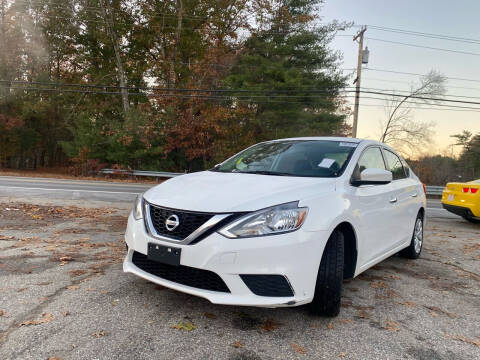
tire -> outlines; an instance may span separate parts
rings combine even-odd
[[[421,213],[419,213],[416,219],[412,237],[410,245],[406,248],[401,251],[400,254],[402,257],[410,259],[416,259],[420,257],[423,245],[424,235],[424,219]]]
[[[476,224],[480,223],[480,220],[478,219],[473,218],[469,217],[463,217],[463,218],[471,223],[475,223]]]
[[[331,317],[337,316],[340,311],[342,289],[343,285],[344,265],[344,236],[342,232],[335,230],[330,237],[324,250],[319,268],[316,282],[314,298],[309,305],[310,313],[317,315]]]

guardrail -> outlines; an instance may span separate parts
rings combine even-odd
[[[99,173],[104,174],[120,175],[129,176],[143,176],[147,177],[166,178],[170,178],[182,175],[185,173],[162,172],[149,171],[131,170],[109,169],[103,169],[99,171]]]
[[[432,195],[441,196],[444,189],[444,186],[426,186],[426,194],[428,195]]]

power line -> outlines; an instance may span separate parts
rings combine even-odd
[[[480,56],[480,53],[469,52],[465,51],[456,50],[441,48],[427,46],[408,43],[401,42],[382,39],[367,37],[365,39],[381,42],[394,44],[412,47],[418,48],[422,48],[432,50],[448,52],[453,53],[457,53],[467,55]]]
[[[254,98],[267,97],[275,96],[285,98],[305,98],[310,96],[304,94],[300,95],[292,95],[292,93],[296,93],[308,91],[309,93],[320,94],[325,94],[328,96],[337,96],[337,93],[354,93],[353,87],[347,87],[343,89],[337,90],[327,86],[322,88],[326,90],[319,90],[319,86],[315,88],[266,90],[264,89],[210,89],[188,88],[144,87],[124,87],[113,85],[87,84],[68,84],[48,82],[30,81],[18,81],[0,80],[0,83],[6,84],[11,83],[25,85],[38,85],[43,86],[105,89],[123,89],[141,91],[181,92],[194,93],[229,93],[234,97],[241,97],[235,93],[265,93],[268,95],[247,95],[242,97]],[[393,92],[407,92],[405,91],[363,87],[360,91],[361,93],[405,98],[409,94],[400,94]],[[480,105],[480,102],[441,98],[437,97],[412,95],[407,97],[414,99],[429,101],[458,103],[465,104]],[[479,99],[480,97],[475,97],[456,95],[446,95],[450,97],[468,98]],[[285,95],[274,95],[274,94],[288,93]],[[20,86],[16,89],[22,89]]]
[[[415,73],[409,72],[404,72],[392,70],[380,69],[370,68],[366,67],[368,68],[364,68],[364,70],[371,71],[382,72],[399,74],[403,75],[418,76],[425,76],[426,74]],[[480,80],[455,77],[451,77],[445,76],[446,79],[453,80],[464,81],[480,83]]]
[[[394,92],[403,93],[407,93],[404,95],[407,95],[411,93],[411,90],[390,89],[377,88],[363,87],[362,87],[363,90],[374,90],[378,91],[391,92],[396,93]],[[458,98],[475,99],[480,99],[480,97],[478,96],[455,95],[451,95],[447,94],[445,95],[441,95],[444,97],[454,97]]]
[[[211,89],[189,88],[152,87],[144,86],[131,86],[123,87],[116,85],[90,84],[74,84],[50,82],[10,80],[0,80],[0,83],[9,83],[27,85],[37,85],[59,87],[95,88],[104,89],[123,89],[132,90],[155,91],[170,91],[187,92],[234,93],[242,92],[253,93],[263,92],[268,94],[275,93],[290,92],[294,91],[299,92],[304,91],[324,93],[330,94],[336,90],[329,86],[318,86],[314,88],[309,87],[298,89],[299,88],[289,89],[274,89],[270,90],[260,89]],[[352,87],[346,87],[345,89],[350,88],[354,88]],[[317,90],[319,89],[328,89],[326,90]]]
[[[466,110],[451,108],[441,108],[421,107],[412,107],[406,106],[408,107],[403,107],[403,109],[423,110],[444,111],[463,112],[480,112],[480,111],[472,110]],[[360,104],[360,106],[371,107],[380,107],[384,108],[385,106],[384,105],[368,104]]]
[[[376,81],[386,82],[391,83],[400,83],[412,85],[412,82],[410,81],[405,81],[390,79],[385,79],[375,78],[367,77],[369,78],[365,78],[365,80]],[[469,90],[480,91],[480,88],[466,87],[456,86],[448,85],[448,88],[462,89]]]
[[[154,93],[148,94],[135,92],[131,92],[127,94],[137,96],[141,95],[149,97],[158,97],[197,98],[215,100],[251,101],[256,98],[255,102],[262,102],[257,100],[263,98],[265,98],[264,102],[272,102],[271,99],[279,98],[280,99],[302,98],[306,99],[323,98],[328,98],[328,95],[305,95],[301,96],[283,95],[245,96],[240,96],[236,95],[228,96],[189,94],[162,94]],[[43,91],[48,92],[93,94],[104,95],[121,95],[121,92],[105,91],[78,90],[47,88],[17,87],[9,87],[2,84],[2,87],[19,90],[30,91]],[[411,100],[406,100],[405,103],[423,105],[436,106],[461,109],[480,110],[480,108],[474,107],[467,107],[447,104],[431,103],[416,102]],[[413,96],[409,99],[425,100],[449,102],[465,104],[471,104],[480,105],[480,102],[470,102],[455,100],[428,98],[424,97]],[[362,91],[362,93],[378,95],[404,97],[404,95],[393,94],[389,94],[381,92],[366,91]],[[381,100],[385,100],[384,98],[368,97],[363,97],[366,99]],[[353,96],[342,95],[343,98],[353,98]],[[344,91],[344,93],[355,92],[352,90]],[[305,101],[293,102],[291,103],[305,103]],[[291,102],[283,100],[279,103],[285,102],[286,103]]]
[[[228,100],[238,102],[251,102],[251,99],[240,99],[224,96],[189,95],[169,94],[149,94],[149,95],[141,93],[128,93],[128,95],[143,95],[154,98],[159,97],[164,98],[169,97],[173,98],[194,99],[196,98],[217,101],[224,101]],[[107,95],[121,95],[121,92],[77,90],[65,90],[38,88],[10,87],[10,89],[15,89],[25,91],[63,92],[72,93],[88,94]],[[437,110],[467,112],[480,112],[480,108],[466,107],[450,105],[434,104],[428,104],[431,105],[440,106],[443,108],[413,107],[411,106],[403,108],[407,109],[428,110]],[[305,104],[305,101],[288,101],[282,100],[276,101],[271,98],[273,97],[266,97],[266,100],[256,100],[255,103],[269,103],[292,104]],[[360,104],[360,106],[366,106],[385,107],[385,105],[367,104]],[[364,99],[379,100],[384,100],[383,98],[369,97],[364,97]],[[406,101],[407,104],[417,104],[424,105],[424,103]],[[353,96],[344,96],[347,98],[353,98]],[[278,96],[273,98],[282,98]],[[6,86],[0,85],[2,87]]]
[[[368,25],[369,29],[387,32],[403,34],[404,35],[408,35],[424,37],[436,39],[460,42],[472,44],[480,44],[480,39],[476,39],[446,35],[430,33],[414,31],[410,30],[396,28],[392,28],[374,25]]]

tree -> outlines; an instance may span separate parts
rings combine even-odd
[[[386,120],[380,123],[381,131],[381,135],[379,141],[390,144],[402,152],[409,154],[415,153],[431,142],[433,133],[433,123],[426,121],[415,119],[412,107],[421,105],[430,104],[438,102],[437,100],[431,100],[427,98],[441,98],[446,92],[445,84],[447,78],[433,70],[421,77],[418,84],[412,84],[410,91],[406,94],[394,94],[385,100],[385,104]]]
[[[84,173],[93,162],[136,168],[170,170],[196,170],[208,167],[255,142],[276,137],[310,135],[343,134],[349,131],[345,121],[345,102],[340,95],[345,80],[339,68],[340,55],[329,50],[329,44],[340,24],[320,25],[319,13],[322,0],[36,0],[0,0],[0,47],[0,76],[4,90],[0,94],[0,158],[3,165],[21,167],[81,165]]]
[[[240,91],[234,93],[233,101],[237,106],[247,108],[253,112],[253,118],[246,120],[256,135],[256,141],[283,137],[326,135],[338,132],[344,123],[345,115],[338,112],[339,106],[340,91],[345,85],[346,78],[339,73],[339,55],[330,50],[328,45],[340,25],[336,23],[329,25],[317,25],[319,8],[323,1],[316,0],[285,0],[272,3],[272,8],[260,8],[256,15],[259,28],[253,30],[231,72],[224,82],[227,88]]]
[[[461,145],[463,148],[458,161],[463,169],[463,173],[465,180],[471,180],[480,178],[480,134],[474,135],[468,130],[464,130],[461,134],[452,135],[453,138],[457,139],[456,145]]]

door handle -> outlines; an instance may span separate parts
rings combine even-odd
[[[416,192],[412,194],[411,193],[411,197],[417,197],[418,195],[418,193]]]
[[[396,198],[391,198],[390,201],[390,203],[396,203],[397,202],[397,198],[395,197]]]

